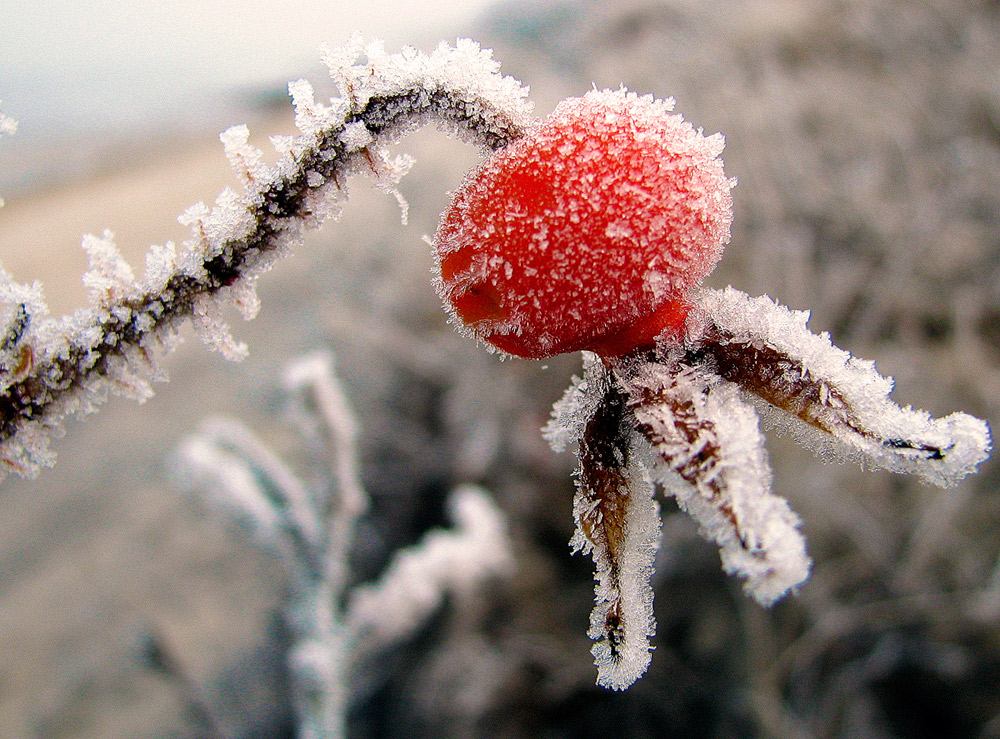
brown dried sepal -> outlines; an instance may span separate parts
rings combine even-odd
[[[697,405],[684,393],[678,391],[677,375],[673,373],[671,383],[650,383],[635,375],[624,381],[629,390],[627,409],[635,419],[637,430],[644,436],[661,459],[689,485],[702,493],[730,524],[742,547],[752,554],[756,554],[731,503],[731,498],[726,489],[728,482],[727,476],[720,473],[724,454],[713,422],[701,414]]]
[[[620,585],[620,549],[625,539],[626,516],[630,502],[628,480],[629,447],[628,440],[630,429],[626,422],[626,398],[619,388],[610,386],[587,424],[580,442],[580,474],[576,505],[578,529],[590,545],[599,575],[606,576],[607,594],[601,638],[606,640],[614,655],[626,638],[624,631]]]
[[[814,376],[803,364],[800,358],[788,354],[769,344],[740,340],[713,325],[693,355],[697,361],[708,362],[722,378],[730,381],[755,394],[772,405],[827,433],[834,434],[839,427],[891,451],[908,451],[925,460],[943,460],[952,447],[899,437],[883,438],[865,425],[852,409],[849,401],[836,386],[821,377]]]

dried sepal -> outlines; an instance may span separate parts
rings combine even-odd
[[[773,416],[808,445],[842,456],[859,457],[869,466],[914,474],[935,485],[947,488],[972,472],[988,457],[991,441],[987,423],[962,412],[937,419],[922,410],[899,406],[890,399],[893,381],[877,373],[873,362],[861,360],[832,344],[827,333],[816,335],[807,329],[808,313],[790,310],[766,297],[751,297],[730,287],[724,290],[704,290],[699,301],[703,321],[693,347],[694,359],[710,366],[720,376],[735,383],[783,412]]]
[[[768,606],[807,579],[810,566],[798,520],[784,499],[771,493],[771,472],[754,409],[739,398],[735,387],[700,369],[682,365],[678,356],[620,367],[616,375],[627,396],[626,406],[651,453],[644,461],[651,478],[660,483],[699,524],[703,535],[718,544],[725,572],[743,577],[745,589],[759,602]]]
[[[650,484],[638,473],[641,469],[631,464],[633,434],[626,407],[626,398],[618,386],[602,383],[604,391],[583,427],[580,439],[578,484],[574,502],[576,529],[571,545],[574,550],[590,554],[595,563],[596,594],[588,634],[595,642],[592,648],[598,670],[598,684],[618,690],[626,688],[645,672],[650,662],[649,638],[655,632],[650,581],[659,535],[659,513]]]

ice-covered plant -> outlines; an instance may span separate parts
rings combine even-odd
[[[108,390],[146,396],[156,347],[170,343],[180,321],[190,318],[209,343],[237,359],[244,351],[218,317],[220,304],[233,301],[249,318],[258,310],[253,282],[301,233],[339,210],[351,174],[370,173],[390,192],[410,161],[386,156],[383,147],[414,127],[431,121],[483,147],[489,156],[458,190],[435,239],[439,291],[457,323],[495,350],[529,358],[585,349],[584,372],[558,404],[545,434],[555,449],[577,446],[579,464],[574,547],[592,553],[597,567],[597,597],[590,628],[601,685],[624,689],[647,669],[654,626],[649,578],[660,526],[653,491],[662,485],[720,547],[725,570],[744,576],[747,592],[767,605],[804,582],[810,566],[795,514],[771,490],[771,474],[758,425],[758,410],[788,427],[815,449],[949,486],[976,469],[990,450],[987,424],[960,412],[939,420],[889,400],[892,381],[806,327],[807,315],[734,290],[701,288],[729,239],[732,182],[722,172],[722,136],[705,136],[671,112],[672,103],[618,91],[597,91],[562,104],[546,121],[535,121],[520,83],[500,76],[492,58],[469,41],[425,55],[409,50],[395,56],[355,39],[346,49],[325,55],[342,97],[320,105],[302,80],[290,86],[301,136],[274,141],[282,156],[268,168],[240,126],[223,134],[226,151],[244,184],[244,192],[223,191],[213,209],[197,204],[182,217],[194,233],[186,243],[153,248],[143,277],[136,280],[108,237],[84,239],[90,259],[91,306],[61,320],[44,320],[40,288],[0,280],[0,296],[8,305],[0,345],[0,463],[28,475],[50,461],[46,435],[68,413],[91,410]]]
[[[631,684],[648,667],[654,622],[649,578],[660,529],[653,488],[660,484],[720,547],[725,571],[744,577],[746,591],[767,606],[804,581],[811,569],[795,513],[771,491],[771,474],[754,410],[739,391],[758,397],[769,416],[787,416],[787,426],[814,447],[948,486],[974,470],[986,457],[991,441],[986,423],[959,412],[941,420],[895,404],[888,398],[893,382],[805,327],[808,316],[738,291],[701,289],[700,282],[713,268],[730,236],[733,182],[723,174],[721,135],[706,137],[671,111],[673,103],[620,91],[594,91],[561,104],[548,119],[487,160],[465,180],[442,219],[436,242],[440,292],[453,314],[473,336],[502,351],[526,357],[543,357],[570,350],[586,350],[585,371],[557,406],[545,434],[556,450],[577,445],[579,461],[573,546],[594,556],[598,583],[590,630],[600,683],[619,690]]]
[[[227,419],[206,420],[199,432],[185,440],[177,452],[175,468],[179,482],[204,496],[284,565],[289,585],[287,620],[292,642],[288,662],[299,739],[332,739],[345,736],[347,712],[369,661],[397,642],[413,636],[448,595],[462,597],[493,578],[510,575],[514,560],[503,515],[487,493],[474,485],[459,486],[448,499],[454,526],[450,529],[429,531],[417,544],[397,551],[377,581],[354,585],[348,562],[355,541],[358,524],[371,502],[361,483],[356,444],[357,427],[327,353],[319,353],[290,362],[283,378],[292,413],[311,461],[311,481],[306,481],[243,424]]]

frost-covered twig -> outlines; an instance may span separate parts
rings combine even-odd
[[[254,541],[279,557],[288,572],[291,590],[287,612],[293,643],[288,657],[300,738],[331,739],[344,736],[352,684],[370,657],[414,634],[449,593],[462,596],[491,578],[508,575],[514,564],[503,515],[485,492],[474,486],[457,487],[448,501],[454,528],[428,532],[416,545],[397,551],[378,581],[350,587],[348,563],[358,522],[368,505],[368,496],[360,484],[354,438],[355,421],[333,371],[332,356],[323,352],[291,363],[285,374],[286,387],[292,397],[294,414],[308,442],[316,444],[314,463],[318,479],[311,484],[302,481],[246,427],[234,421],[211,421],[183,444],[178,453],[179,475],[187,485],[205,492],[231,518],[249,531]]]
[[[109,391],[141,398],[149,397],[149,379],[158,379],[153,354],[163,346],[169,347],[181,322],[190,318],[206,341],[229,357],[240,358],[247,349],[233,339],[219,315],[222,304],[234,303],[248,319],[258,310],[254,281],[308,229],[335,215],[346,197],[348,177],[360,173],[370,174],[390,192],[411,164],[407,157],[389,158],[384,147],[416,127],[432,122],[487,150],[500,148],[517,138],[531,122],[525,89],[513,79],[501,76],[490,54],[468,40],[426,55],[410,49],[391,56],[377,43],[366,48],[357,37],[344,49],[326,52],[325,59],[343,95],[326,105],[315,102],[311,86],[303,80],[290,84],[300,136],[274,139],[281,156],[273,168],[262,164],[262,152],[249,145],[246,126],[233,127],[222,135],[227,155],[244,185],[244,192],[222,191],[212,209],[198,203],[181,217],[192,229],[192,237],[178,246],[170,243],[150,249],[143,278],[135,278],[108,234],[83,239],[91,264],[84,279],[90,290],[91,305],[61,319],[47,321],[39,287],[16,286],[6,274],[0,274],[0,299],[7,303],[0,380],[0,466],[29,476],[52,462],[47,435],[69,414],[91,412]]]

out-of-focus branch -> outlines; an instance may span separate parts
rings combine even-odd
[[[294,361],[285,371],[285,386],[291,396],[294,413],[307,441],[318,442],[314,461],[318,480],[308,485],[246,427],[235,421],[212,421],[183,443],[174,459],[183,485],[203,491],[224,515],[250,534],[255,542],[279,558],[288,573],[290,590],[286,613],[292,641],[288,660],[299,735],[303,739],[333,739],[344,736],[352,686],[374,655],[413,636],[449,595],[464,597],[490,579],[510,575],[515,561],[503,514],[483,489],[464,485],[453,492],[448,503],[455,526],[427,532],[417,544],[398,550],[377,581],[352,586],[348,564],[360,518],[369,505],[369,497],[361,484],[354,444],[355,422],[328,353],[319,353]]]

